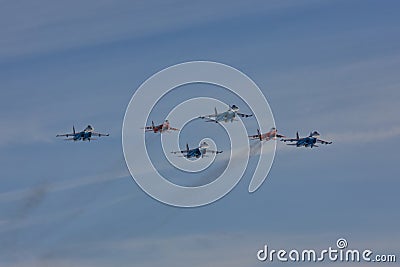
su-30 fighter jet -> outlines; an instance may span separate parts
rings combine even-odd
[[[236,116],[245,117],[250,117],[254,115],[250,114],[251,115],[246,114],[238,113],[239,109],[236,105],[231,105],[233,106],[229,106],[229,108],[227,111],[220,113],[218,113],[216,107],[214,111],[215,111],[214,114],[209,115],[201,116],[198,118],[205,119],[206,119],[207,122],[217,122],[215,123],[224,122],[232,122],[235,120]]]
[[[155,133],[161,133],[171,131],[179,131],[179,129],[171,127],[169,122],[168,120],[164,120],[166,121],[162,124],[158,125],[154,125],[154,123],[152,120],[152,124],[153,125],[144,127],[146,133],[147,132],[152,131]]]
[[[296,134],[296,138],[292,139],[281,139],[281,141],[286,142],[294,142],[296,143],[288,144],[286,145],[292,145],[297,147],[301,147],[301,146],[313,148],[313,147],[317,147],[319,146],[315,144],[332,144],[332,142],[330,141],[326,141],[319,139],[320,134],[316,131],[312,132],[311,132],[309,136],[303,138],[299,138],[299,133],[297,132]]]
[[[84,130],[80,132],[76,132],[74,126],[73,126],[72,130],[74,131],[71,133],[63,134],[59,134],[55,136],[58,137],[68,137],[64,140],[80,141],[79,140],[85,141],[96,140],[96,139],[91,137],[95,136],[99,137],[104,136],[109,136],[109,134],[105,134],[99,133],[94,132],[94,128],[92,126],[88,125]],[[70,137],[71,135],[71,138],[67,138]]]
[[[174,154],[180,153],[184,155],[181,156],[188,158],[188,159],[193,158],[198,158],[206,156],[207,153],[218,154],[224,152],[222,151],[208,150],[209,146],[206,142],[202,142],[199,147],[193,149],[189,149],[189,147],[187,143],[186,146],[186,150],[170,152]]]
[[[278,138],[282,138],[286,137],[277,133],[277,129],[273,127],[270,131],[264,134],[261,134],[259,129],[257,129],[257,135],[252,135],[248,137],[252,140],[268,141],[272,139],[276,140]]]

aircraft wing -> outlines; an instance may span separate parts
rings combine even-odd
[[[161,124],[162,125],[158,125],[146,126],[143,128],[141,128],[146,130],[144,131],[149,131],[158,130],[162,129],[163,125]]]
[[[330,141],[326,141],[319,139],[317,139],[317,142],[323,144],[332,144],[332,142]]]
[[[109,134],[104,134],[100,133],[92,132],[92,136],[99,136],[97,137],[105,136],[109,136]]]
[[[169,130],[178,131],[180,131],[180,129],[171,127],[170,126]]]
[[[65,137],[74,136],[74,134],[72,133],[68,134],[57,134],[56,137]]]
[[[219,123],[219,121],[213,119],[209,119],[205,121],[208,122],[214,122]]]
[[[141,129],[145,129],[147,131],[153,131],[153,126],[147,126]]]
[[[216,120],[206,116],[199,116],[201,117],[197,117],[201,119],[206,119],[206,122],[214,122],[218,123],[219,121]]]
[[[207,148],[206,153],[219,154],[223,152],[223,151],[209,150]]]
[[[285,138],[286,136],[278,134],[276,134],[276,137],[279,138]]]
[[[209,115],[200,116],[197,118],[204,119],[208,119],[213,120],[210,118],[213,118],[217,116],[214,114]]]
[[[292,138],[289,138],[285,139],[281,139],[281,141],[286,142],[292,142],[299,141],[299,139]]]
[[[259,140],[260,139],[260,135],[250,135],[252,136],[247,136],[252,140]]]
[[[239,113],[235,113],[239,116],[242,117],[251,117],[254,115],[252,114],[248,115],[248,114]]]
[[[186,154],[190,151],[184,150],[180,151],[175,151],[171,152],[172,154],[183,153],[181,154]]]

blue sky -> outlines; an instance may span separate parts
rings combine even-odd
[[[188,4],[184,1],[70,1],[61,4],[45,1],[2,1],[0,13],[0,132],[1,185],[0,190],[0,266],[7,266],[189,266],[262,266],[254,254],[266,243],[276,247],[328,247],[340,237],[346,237],[352,247],[371,248],[383,253],[399,253],[399,189],[398,140],[400,135],[399,100],[400,36],[398,12],[400,5],[397,1],[329,1],[315,0],[283,1],[209,1]],[[311,150],[288,147],[278,143],[276,158],[267,180],[255,194],[248,194],[247,189],[251,176],[248,172],[237,187],[223,199],[205,207],[190,209],[175,208],[159,203],[142,192],[129,175],[122,155],[121,132],[125,110],[135,90],[150,76],[168,66],[191,60],[210,60],[228,64],[244,72],[255,81],[269,101],[278,128],[284,135],[305,134],[317,129],[325,138],[335,141],[333,145]],[[73,126],[82,130],[89,123],[101,132],[109,132],[111,136],[92,143],[69,143],[55,138],[55,134],[69,131]]]

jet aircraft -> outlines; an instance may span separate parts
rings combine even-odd
[[[202,142],[199,147],[191,149],[189,149],[189,145],[187,143],[186,146],[186,150],[170,152],[174,154],[181,153],[183,154],[183,157],[190,158],[203,158],[207,153],[218,154],[224,152],[222,151],[208,150],[209,146],[206,142]]]
[[[104,136],[109,136],[109,134],[105,134],[99,133],[94,132],[94,128],[90,125],[88,125],[83,131],[77,132],[75,130],[74,125],[72,129],[74,131],[71,133],[63,134],[59,134],[55,136],[58,137],[68,137],[64,140],[80,141],[79,140],[85,141],[96,140],[96,139],[91,137],[95,136],[99,137]],[[70,137],[71,135],[71,138],[67,138]]]
[[[206,119],[207,122],[213,122],[217,123],[222,122],[232,122],[235,120],[236,116],[236,115],[242,117],[249,117],[253,116],[252,114],[248,115],[248,114],[239,113],[239,108],[235,105],[231,105],[233,106],[229,106],[229,108],[227,111],[220,113],[219,114],[217,110],[215,107],[214,114],[209,115],[201,116],[198,118],[205,119]]]
[[[261,134],[259,129],[257,129],[257,135],[252,135],[248,137],[252,140],[268,141],[272,139],[276,140],[276,138],[282,138],[286,137],[277,133],[277,130],[274,126],[270,131],[264,134]]]
[[[319,139],[320,134],[316,131],[312,132],[311,132],[309,136],[303,138],[299,138],[299,134],[297,131],[296,136],[296,138],[290,139],[281,139],[281,141],[286,142],[294,142],[296,143],[288,144],[286,145],[293,145],[297,147],[301,147],[301,146],[313,148],[314,147],[318,147],[317,143],[322,144],[332,144],[332,142],[330,141],[326,141]]]
[[[155,133],[161,133],[171,131],[179,131],[179,129],[171,127],[169,121],[167,120],[165,120],[165,122],[159,125],[155,125],[153,121],[151,126],[148,126],[144,127],[146,133],[147,132],[152,131]]]

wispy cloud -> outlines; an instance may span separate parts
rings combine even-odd
[[[69,190],[84,186],[93,185],[93,184],[102,183],[118,179],[126,178],[131,174],[125,169],[120,169],[122,170],[113,171],[106,173],[83,177],[74,178],[63,181],[58,181],[53,183],[49,182],[45,186],[41,185],[37,187],[16,190],[0,193],[0,202],[6,202],[17,201],[26,199],[30,199],[31,197],[35,197],[37,191],[40,189],[41,194],[47,194],[61,191],[65,190]],[[42,193],[42,189],[44,190]]]
[[[16,230],[20,230],[29,227],[37,225],[49,225],[56,224],[60,226],[64,226],[72,220],[76,220],[79,216],[83,215],[90,209],[91,212],[101,209],[106,209],[121,202],[125,201],[129,201],[136,197],[132,194],[129,194],[109,199],[96,208],[94,207],[93,202],[89,202],[84,205],[77,207],[72,207],[66,208],[62,210],[53,211],[45,216],[41,215],[42,216],[30,216],[31,210],[26,209],[18,211],[18,217],[12,219],[4,220],[0,221],[0,234],[8,233],[12,230],[14,234]],[[11,243],[9,241],[4,244]]]
[[[136,265],[145,267],[150,266],[168,266],[185,267],[189,265],[194,267],[207,266],[224,267],[259,266],[260,262],[256,258],[257,251],[267,244],[270,249],[313,249],[317,251],[330,247],[335,247],[336,240],[341,237],[334,233],[324,234],[300,234],[296,235],[284,234],[251,234],[238,232],[234,233],[230,232],[221,233],[202,233],[186,235],[165,236],[144,238],[122,238],[118,240],[106,242],[106,241],[83,243],[70,245],[62,250],[45,253],[31,261],[20,261],[18,266],[27,267],[49,265],[56,267],[62,267],[68,264],[79,267],[88,266],[109,266],[111,262],[118,266],[127,266]],[[394,249],[398,246],[388,235],[383,241],[378,243],[372,238],[348,238],[347,240],[352,248],[361,250],[366,248],[385,253],[395,253]],[[84,251],[89,254],[98,255],[89,261],[82,253],[71,255],[72,251]],[[326,266],[329,262],[312,264],[316,266]],[[111,259],[106,256],[111,254],[116,257]],[[296,263],[303,267],[308,263]],[[7,267],[12,265],[3,264]]]
[[[396,126],[391,128],[386,128],[373,129],[366,131],[357,131],[330,133],[326,135],[336,142],[345,143],[358,143],[356,144],[365,143],[378,142],[387,141],[394,138],[400,137],[400,126]]]
[[[49,143],[54,140],[54,136],[49,136],[45,129],[47,129],[40,120],[31,117],[19,118],[16,117],[12,118],[0,118],[0,123],[2,126],[0,129],[0,146],[3,146],[11,144],[25,144],[35,142],[45,143]]]
[[[118,5],[113,2],[105,0],[99,1],[70,1],[66,3],[57,3],[47,0],[39,3],[27,1],[23,4],[10,1],[3,2],[0,14],[0,23],[2,27],[0,33],[2,37],[0,59],[16,56],[20,56],[51,52],[79,47],[111,42],[152,35],[164,32],[169,32],[242,15],[269,11],[296,6],[306,3],[315,2],[310,0],[296,1],[269,1],[267,5],[263,1],[241,2],[224,1],[220,2],[210,1],[195,2],[187,6],[184,1],[178,0],[166,3],[161,1],[144,1],[140,2],[120,1]],[[254,6],[259,6],[255,10]]]

